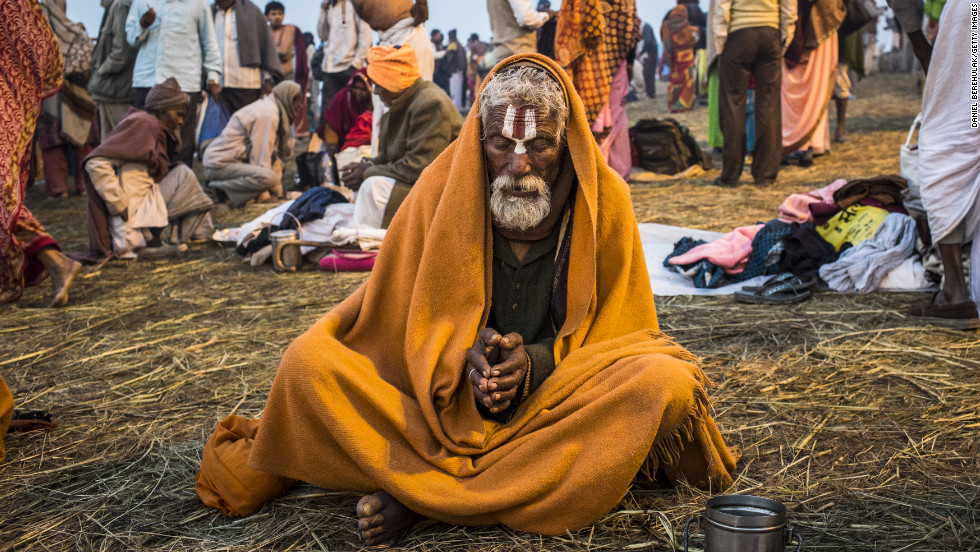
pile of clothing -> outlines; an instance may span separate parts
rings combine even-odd
[[[736,294],[736,300],[759,303],[796,302],[809,296],[808,289],[820,280],[831,290],[847,293],[867,293],[883,288],[925,288],[933,285],[923,266],[917,246],[918,234],[915,223],[903,206],[904,179],[893,174],[852,181],[837,180],[822,188],[802,194],[792,194],[779,206],[779,216],[767,223],[737,228],[711,243],[684,238],[676,243],[673,251],[664,261],[664,266],[690,278],[697,288],[714,288],[766,275],[777,275],[762,286],[747,288]]]

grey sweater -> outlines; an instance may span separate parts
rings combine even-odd
[[[100,29],[99,36],[93,55],[93,73],[88,85],[88,90],[93,99],[99,102],[114,103],[131,103],[134,98],[132,86],[133,78],[133,70],[138,49],[131,47],[127,41],[125,27],[132,0],[113,0],[105,12]]]

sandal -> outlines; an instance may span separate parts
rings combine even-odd
[[[784,272],[771,277],[763,282],[761,285],[755,286],[742,286],[741,291],[754,293],[762,290],[767,287],[794,277],[793,273],[789,272]]]
[[[954,304],[935,304],[931,302],[911,307],[908,313],[910,317],[932,325],[956,329],[980,329],[980,320],[976,303],[968,301]]]
[[[778,275],[768,281],[762,288],[755,291],[735,291],[734,296],[735,302],[755,304],[788,304],[800,302],[809,298],[811,294],[809,290],[816,282],[815,278],[804,280],[788,272],[788,276]]]

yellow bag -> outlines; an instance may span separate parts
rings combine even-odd
[[[853,205],[838,213],[824,224],[817,227],[816,231],[839,252],[845,242],[854,245],[872,237],[890,212],[878,207],[858,205]]]

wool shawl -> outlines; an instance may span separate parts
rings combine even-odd
[[[169,170],[168,135],[156,115],[132,106],[127,113],[102,144],[97,147],[84,159],[83,164],[93,157],[100,157],[146,164],[149,175],[158,183],[166,176]]]
[[[536,63],[562,83],[570,109],[566,138],[579,184],[575,191],[568,276],[567,315],[554,343],[555,370],[504,425],[484,420],[477,411],[464,357],[488,319],[491,298],[492,232],[478,102],[457,139],[427,168],[395,216],[368,281],[287,348],[259,423],[229,416],[204,450],[197,490],[206,503],[235,516],[252,512],[295,479],[329,489],[368,492],[384,489],[416,513],[458,525],[504,524],[514,529],[557,535],[592,523],[620,502],[640,468],[658,469],[716,489],[730,483],[734,462],[708,412],[704,375],[691,355],[658,330],[653,297],[627,184],[605,164],[590,131],[583,105],[564,70],[543,55],[527,54],[506,59],[493,72],[521,60]],[[240,465],[242,440],[229,439],[231,431],[254,439],[247,467]]]

